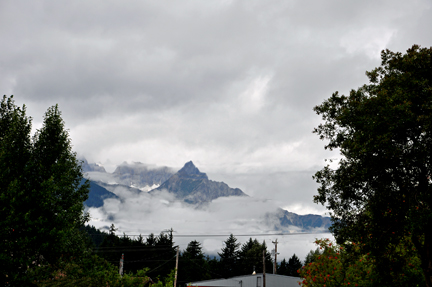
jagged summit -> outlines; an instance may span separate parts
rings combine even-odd
[[[192,161],[190,161],[186,163],[183,168],[178,171],[178,174],[180,178],[187,179],[185,178],[194,179],[208,179],[207,175],[204,173],[200,172],[198,168],[194,165]]]
[[[208,202],[220,197],[235,196],[246,196],[239,188],[231,188],[226,184],[222,182],[217,182],[209,180],[206,174],[199,171],[191,160],[185,164],[183,168],[181,169],[167,180],[160,186],[149,193],[154,194],[160,191],[165,190],[175,195],[177,198],[189,203],[197,203]]]
[[[105,168],[101,165],[96,163],[88,163],[88,162],[84,157],[80,158],[80,159],[82,163],[82,169],[84,173],[88,172],[92,172],[94,171],[103,173],[107,173],[106,172]]]

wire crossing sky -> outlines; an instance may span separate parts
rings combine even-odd
[[[325,164],[324,158],[339,158],[339,153],[324,151],[324,145],[312,131],[321,121],[312,109],[336,91],[345,94],[368,82],[364,72],[380,65],[380,50],[387,49],[404,52],[414,44],[424,47],[432,46],[432,4],[430,0],[302,1],[293,0],[183,1],[43,1],[2,0],[0,4],[0,89],[3,94],[13,95],[18,105],[26,104],[28,115],[33,116],[33,130],[41,127],[42,117],[47,108],[58,103],[71,137],[74,150],[89,161],[103,164],[109,173],[124,161],[179,168],[190,160],[212,180],[223,181],[233,188],[238,188],[259,201],[248,205],[224,202],[212,206],[214,214],[226,214],[218,224],[199,222],[204,215],[188,212],[177,204],[170,205],[170,214],[157,211],[165,203],[154,203],[150,206],[135,204],[106,206],[125,215],[118,224],[123,232],[134,234],[144,232],[137,224],[145,219],[150,231],[173,227],[186,234],[192,234],[203,228],[216,227],[219,234],[247,234],[251,231],[239,226],[232,227],[228,217],[241,210],[251,218],[261,211],[263,201],[299,214],[325,214],[325,208],[311,202],[317,187],[311,176]],[[310,235],[301,245],[279,246],[290,255],[300,249],[305,255],[314,245]],[[220,241],[207,241],[203,246],[208,250],[219,250]],[[93,213],[93,223],[102,222],[97,213]]]

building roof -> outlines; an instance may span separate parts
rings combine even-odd
[[[188,284],[188,286],[195,287],[263,287],[263,276],[262,272],[257,274],[239,276],[223,279],[216,279],[201,281],[193,282]],[[289,276],[274,274],[265,274],[266,280],[266,287],[298,287],[298,282],[302,282],[302,278]]]

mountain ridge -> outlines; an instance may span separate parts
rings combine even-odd
[[[142,192],[148,192],[151,196],[156,198],[166,192],[172,194],[176,199],[191,205],[194,208],[199,208],[208,204],[215,199],[227,197],[250,197],[239,188],[231,188],[226,183],[209,180],[207,174],[202,172],[194,165],[192,161],[189,161],[180,169],[174,173],[172,168],[166,167],[149,167],[141,163],[124,163],[117,167],[114,173],[99,172],[95,171],[86,173],[85,176],[90,179],[93,177],[92,181],[100,187],[115,195],[118,188],[120,188],[136,195]],[[327,230],[331,225],[331,218],[313,214],[301,215],[279,208],[273,212],[268,214],[269,218],[275,219],[278,223],[273,225],[275,230],[291,230],[290,226],[294,226],[300,228],[305,231],[315,228],[319,228]],[[107,193],[99,194],[91,191],[95,185],[91,185],[89,198],[90,202],[97,202],[99,208]],[[168,178],[161,183],[164,178]]]
[[[211,201],[216,198],[230,196],[247,196],[244,192],[237,188],[230,188],[226,183],[209,180],[207,175],[199,171],[199,169],[194,165],[192,161],[189,161],[176,173],[158,187],[150,192],[151,194],[155,194],[161,191],[165,190],[175,195],[177,199],[181,199],[188,203],[195,204]]]

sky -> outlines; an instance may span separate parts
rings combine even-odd
[[[190,160],[212,180],[223,181],[231,187],[239,188],[252,197],[269,201],[280,207],[299,214],[326,214],[326,208],[312,202],[317,186],[311,176],[325,165],[324,158],[338,158],[338,153],[324,150],[325,143],[312,132],[322,119],[312,110],[337,90],[344,95],[368,82],[364,72],[380,66],[380,53],[382,49],[404,52],[414,44],[424,47],[432,46],[432,2],[428,0],[367,0],[363,1],[323,0],[165,1],[22,1],[0,0],[0,91],[6,95],[13,95],[18,105],[26,105],[28,115],[33,116],[33,130],[41,127],[44,112],[52,105],[58,104],[71,138],[74,150],[89,161],[103,164],[109,173],[124,161],[180,168]]]

